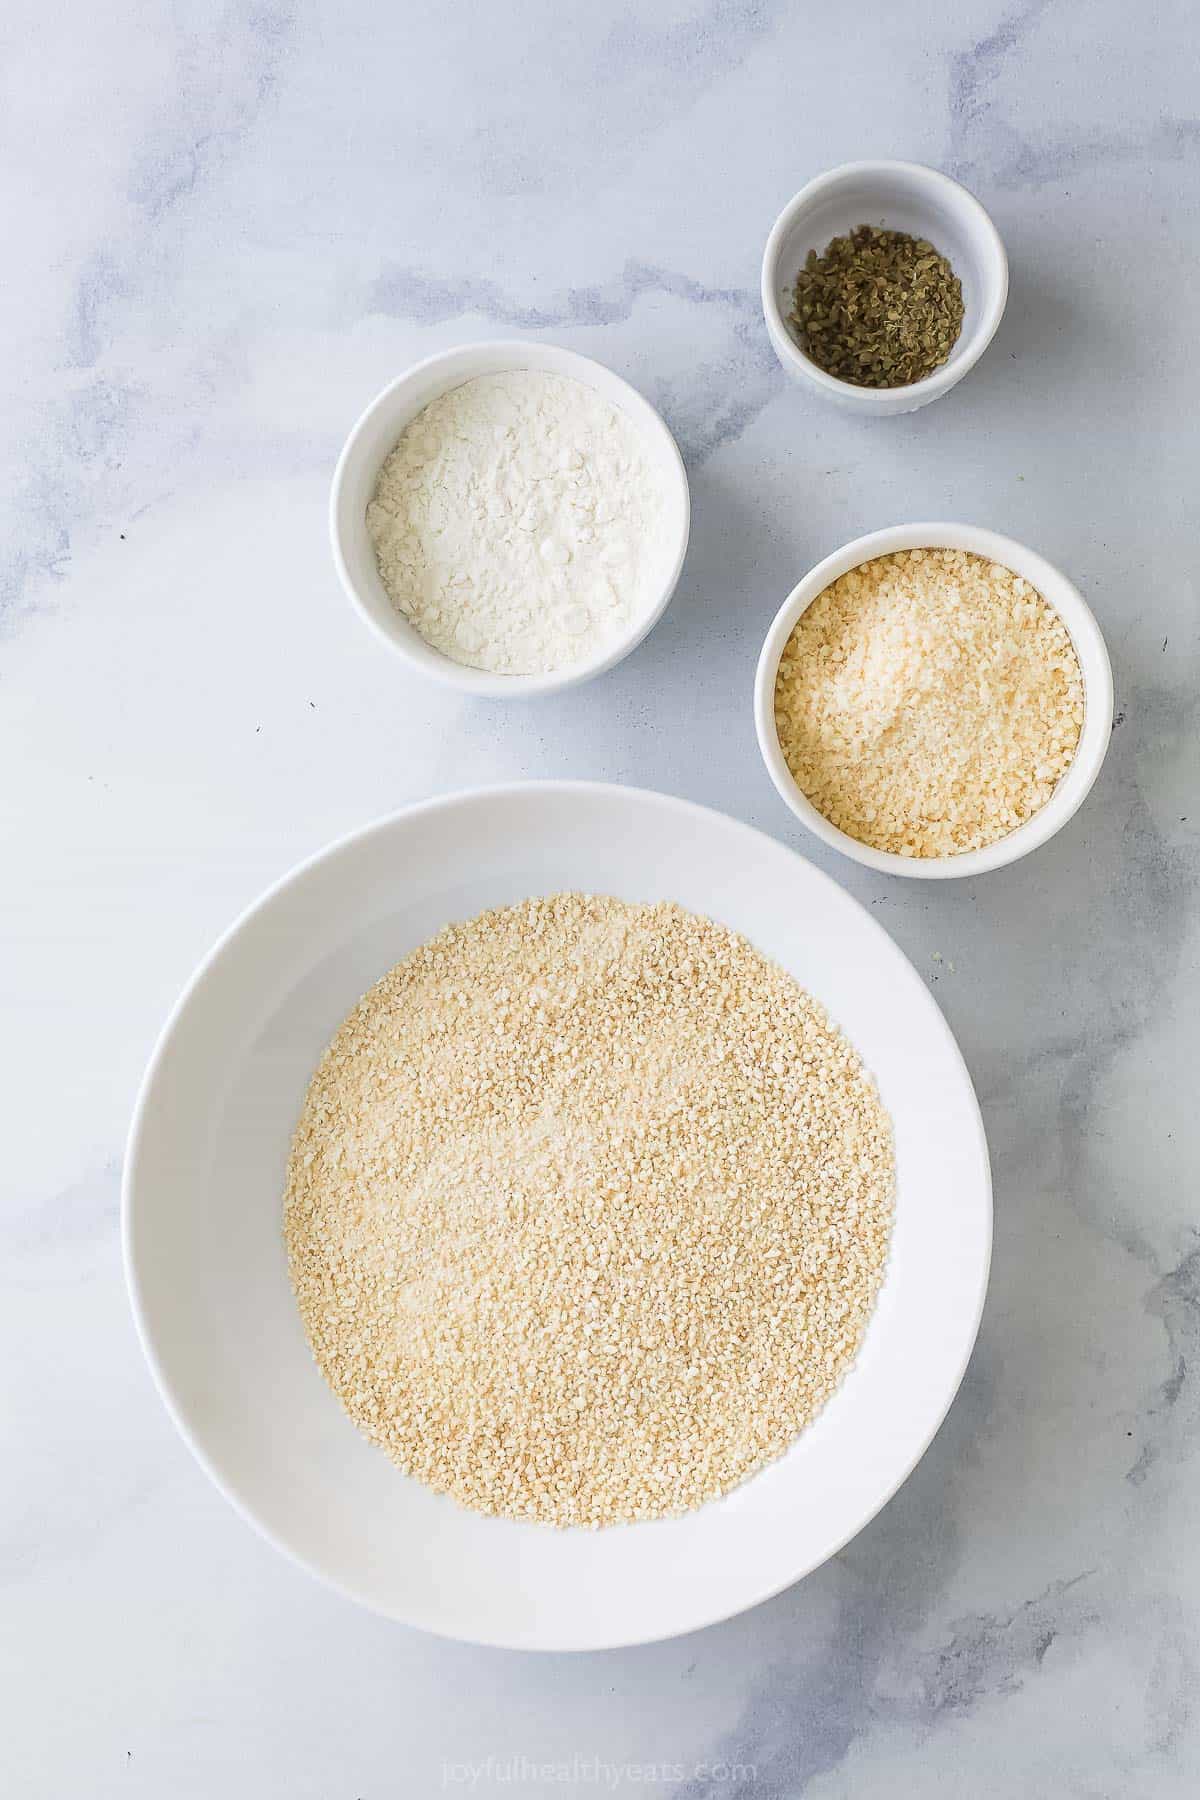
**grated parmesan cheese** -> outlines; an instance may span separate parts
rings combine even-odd
[[[1009,569],[975,554],[947,549],[914,549],[866,562],[833,582],[802,614],[781,657],[775,686],[775,719],[781,748],[796,785],[833,825],[872,847],[910,857],[944,857],[987,846],[1017,828],[1044,806],[1073,759],[1083,723],[1084,693],[1078,658],[1061,618],[1036,589]]]

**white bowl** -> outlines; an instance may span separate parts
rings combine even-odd
[[[423,360],[396,379],[377,396],[355,425],[340,455],[331,487],[330,526],[334,561],[348,598],[371,629],[416,671],[468,694],[509,698],[547,694],[575,686],[611,669],[639,644],[662,616],[677,585],[689,540],[690,504],[687,476],[675,440],[659,414],[634,388],[597,361],[549,344],[489,341],[459,347]],[[646,455],[662,477],[669,507],[665,541],[661,549],[662,583],[626,629],[591,658],[545,674],[505,675],[462,666],[429,644],[391,602],[381,579],[365,516],[381,465],[410,421],[437,396],[477,377],[516,369],[538,371],[582,382],[624,412],[638,430]]]
[[[1042,556],[1013,540],[986,529],[953,523],[919,523],[888,528],[862,536],[825,558],[795,587],[778,612],[766,636],[756,670],[754,709],[759,746],[768,771],[783,800],[809,830],[834,848],[876,871],[924,879],[975,876],[1014,862],[1047,841],[1074,815],[1095,782],[1109,745],[1113,713],[1112,669],[1099,625],[1077,588]],[[778,664],[799,616],[837,578],[866,561],[903,550],[940,547],[972,552],[1004,565],[1031,583],[1060,615],[1078,655],[1084,686],[1085,718],[1075,756],[1046,805],[1016,830],[986,847],[945,858],[910,858],[870,847],[837,828],[807,798],[793,779],[779,743],[775,721],[774,694]]]
[[[914,412],[946,392],[974,366],[992,338],[1003,314],[1008,292],[1008,266],[1004,246],[988,214],[975,197],[953,179],[922,165],[899,161],[862,161],[845,164],[815,178],[786,205],[769,235],[762,266],[762,303],[768,331],[779,360],[790,376],[847,409],[863,415],[892,415]],[[831,240],[866,222],[926,238],[949,260],[963,287],[964,317],[960,335],[947,361],[925,379],[899,388],[877,389],[855,385],[824,372],[804,353],[787,322],[796,277],[812,249],[823,252]]]
[[[141,1339],[164,1399],[185,1439],[218,1487],[272,1543],[350,1597],[396,1619],[457,1638],[524,1648],[595,1648],[651,1640],[700,1627],[767,1598],[832,1555],[877,1512],[919,1460],[955,1394],[975,1338],[987,1280],[992,1226],[988,1158],[978,1107],[958,1048],[924,983],[875,920],[828,877],[778,842],[730,818],[668,796],[590,783],[530,783],[425,802],[341,841],[286,877],[231,928],[196,974],[163,1030],[135,1108],[125,1168],[123,1227],[128,1280]],[[390,965],[450,921],[529,895],[567,889],[610,893],[635,901],[669,897],[743,931],[820,999],[862,1053],[894,1122],[899,1181],[888,1273],[856,1365],[824,1412],[783,1457],[727,1496],[678,1519],[588,1531],[481,1517],[403,1475],[347,1419],[312,1360],[289,1282],[280,1208],[290,1138],[313,1068],[343,1015]]]

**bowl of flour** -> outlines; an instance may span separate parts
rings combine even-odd
[[[675,590],[686,551],[691,516],[687,478],[675,440],[656,410],[631,385],[589,358],[547,344],[487,342],[453,349],[416,365],[382,391],[357,422],[338,461],[331,495],[331,534],[335,563],[346,593],[366,623],[414,668],[443,683],[480,696],[514,697],[555,692],[602,674],[630,653],[657,623]]]

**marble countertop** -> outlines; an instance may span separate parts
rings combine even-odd
[[[548,0],[414,7],[73,1],[9,11],[3,72],[6,373],[0,420],[0,800],[4,1146],[0,1244],[3,1790],[16,1796],[196,1800],[391,1800],[445,1793],[660,1792],[697,1800],[919,1796],[1194,1796],[1198,1788],[1200,1260],[1195,1181],[1200,655],[1195,518],[1200,412],[1194,295],[1200,192],[1195,13],[1187,1],[949,0],[845,9],[697,0],[573,9]],[[871,906],[931,983],[961,1042],[982,1099],[994,1157],[997,1244],[978,1353],[943,1432],[901,1493],[843,1555],[762,1609],[690,1638],[625,1653],[537,1657],[461,1648],[367,1617],[297,1572],[246,1529],[194,1464],[155,1396],[128,1317],[118,1250],[119,1161],[135,1085],[167,1007],[212,939],[268,882],[337,834],[414,798],[484,781],[567,775],[630,781],[705,800],[795,843]],[[519,707],[473,702],[410,680],[351,616],[330,567],[324,517],[332,460],[364,401],[412,358],[498,332],[544,337],[606,360],[659,404],[684,448],[695,502],[692,550],[672,609],[638,654],[590,689]],[[1101,783],[1071,827],[1028,861],[975,883],[907,884],[871,876],[807,839],[772,791],[755,749],[748,694],[762,631],[798,575],[843,540],[880,524],[939,515],[992,525],[1040,548],[1083,587],[1109,636],[1118,718]],[[910,419],[850,421],[784,383],[759,318],[758,257],[776,210],[814,171],[858,155],[907,155],[962,176],[992,210],[1012,258],[1009,312],[981,366],[947,398]]]

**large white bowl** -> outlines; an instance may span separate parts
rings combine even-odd
[[[124,1236],[129,1285],[141,1339],[165,1401],[195,1455],[228,1498],[271,1542],[350,1597],[399,1620],[457,1638],[524,1648],[597,1648],[661,1638],[707,1624],[764,1599],[817,1566],[867,1523],[915,1466],[954,1397],[976,1335],[990,1262],[991,1216],[988,1158],[978,1107],[960,1053],[924,984],[878,924],[831,880],[772,839],[717,813],[659,794],[586,783],[548,783],[480,790],[416,806],[343,840],[287,876],[232,927],[200,969],[167,1022],[138,1098],[125,1165]],[[565,1531],[474,1514],[401,1474],[346,1418],[312,1361],[290,1287],[282,1238],[281,1198],[290,1137],[313,1067],[345,1012],[390,965],[449,921],[529,895],[566,889],[609,892],[634,901],[669,897],[740,929],[822,1000],[865,1057],[896,1126],[898,1201],[889,1271],[857,1364],[829,1407],[781,1459],[726,1497],[675,1521]]]
[[[1109,746],[1113,719],[1113,679],[1107,649],[1098,623],[1076,586],[1056,567],[1024,544],[980,527],[944,522],[900,525],[864,535],[831,554],[807,574],[786,599],[769,628],[756,669],[754,704],[756,731],[764,763],[781,798],[808,829],[832,847],[875,871],[921,879],[972,878],[1015,862],[1047,841],[1073,817],[1095,783]],[[1005,566],[1032,584],[1058,613],[1070,636],[1081,667],[1086,713],[1075,755],[1047,803],[1018,828],[983,848],[943,858],[908,857],[871,847],[839,829],[815,807],[793,779],[777,737],[774,700],[778,664],[799,618],[822,592],[843,574],[869,560],[909,549],[940,547],[970,552]]]
[[[947,392],[974,366],[994,336],[1006,305],[1009,281],[1007,259],[1000,235],[981,203],[965,187],[931,167],[902,161],[882,160],[847,163],[814,178],[784,207],[767,240],[761,272],[762,302],[768,333],[781,364],[790,377],[844,409],[862,415],[893,415],[914,412]],[[802,349],[788,321],[796,278],[810,250],[824,251],[831,240],[867,222],[928,239],[950,262],[962,285],[964,314],[960,335],[945,363],[919,382],[883,389],[859,386],[826,373]]]
[[[518,341],[489,341],[457,347],[414,365],[385,388],[366,409],[352,430],[335,469],[330,500],[330,532],[335,565],[348,598],[374,634],[422,675],[477,697],[524,698],[561,691],[608,671],[636,648],[662,616],[678,584],[690,535],[690,499],[686,472],[674,438],[659,414],[639,392],[601,363],[553,345]],[[636,429],[649,464],[658,471],[668,502],[659,555],[660,578],[641,610],[591,657],[544,674],[508,675],[466,667],[429,644],[392,602],[383,584],[366,523],[366,512],[381,466],[411,419],[440,395],[474,378],[512,370],[534,370],[583,383],[625,413]]]

